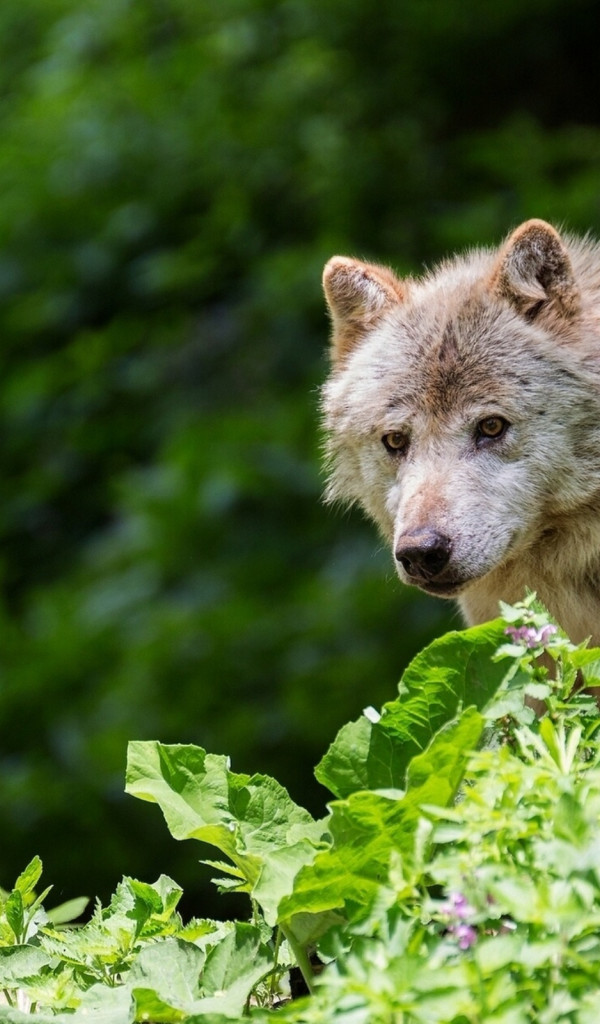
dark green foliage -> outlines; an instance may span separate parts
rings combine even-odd
[[[403,273],[458,246],[496,241],[521,218],[544,215],[578,230],[600,230],[597,172],[599,152],[591,0],[479,3],[474,0],[384,0],[375,8],[361,0],[161,0],[140,4],[119,0],[4,0],[0,12],[0,469],[1,476],[0,741],[1,883],[39,850],[60,897],[79,895],[94,877],[94,891],[105,897],[123,873],[150,878],[165,869],[193,894],[188,852],[178,852],[121,793],[127,739],[191,742],[233,754],[235,771],[268,771],[319,814],[323,797],[300,784],[336,729],[366,705],[385,702],[410,656],[431,636],[458,620],[453,610],[400,589],[372,530],[355,516],[341,519],[319,505],[317,387],[325,372],[326,327],[319,286],[321,264],[336,250],[389,260]]]

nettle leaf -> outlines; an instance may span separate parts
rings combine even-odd
[[[152,885],[127,877],[123,878],[112,897],[109,906],[101,911],[100,918],[106,930],[116,935],[129,933],[132,939],[140,935],[160,933],[173,916],[182,892],[181,888],[167,876],[161,875],[157,882]],[[180,923],[176,917],[176,925]]]
[[[205,949],[213,946],[222,940],[234,927],[234,921],[216,921],[208,919],[199,919],[193,918],[180,928],[177,933],[177,937],[194,943],[198,948]]]
[[[164,921],[168,920],[175,911],[183,893],[182,888],[167,875],[161,874],[152,888],[156,890],[161,899],[162,905],[161,910],[156,912],[154,916],[159,920]]]
[[[14,889],[19,891],[23,898],[24,902],[31,902],[30,898],[34,898],[34,890],[41,876],[43,868],[41,859],[36,855],[16,880]]]
[[[51,958],[41,949],[37,946],[23,944],[10,946],[0,948],[0,988],[10,988],[28,978],[35,976],[44,968],[52,964]]]
[[[408,870],[415,866],[418,828],[423,805],[445,806],[452,801],[462,780],[469,756],[480,740],[485,724],[483,716],[474,708],[468,708],[455,721],[447,723],[432,740],[426,750],[412,761],[407,776],[407,791],[359,791],[331,805],[332,815],[329,824],[332,841],[331,847],[321,853],[298,873],[292,895],[283,898],[279,907],[279,920],[283,922],[299,913],[320,913],[345,907],[350,917],[366,913],[388,879],[390,865],[399,853]]]
[[[208,754],[200,747],[189,745],[165,745],[151,741],[140,741],[129,744],[126,791],[135,796],[156,803],[160,806],[172,835],[177,839],[197,839],[213,845],[231,859],[241,880],[236,888],[250,892],[263,908],[267,921],[274,924],[276,903],[287,892],[291,891],[294,876],[302,866],[313,858],[322,842],[324,824],[313,819],[309,812],[294,803],[285,789],[271,777],[232,773],[227,757]]]
[[[161,915],[163,911],[163,901],[160,894],[152,885],[132,879],[128,878],[123,881],[130,890],[134,898],[132,908],[135,913],[139,913],[138,907],[141,905],[144,909],[143,913],[138,916],[145,918],[154,915]]]
[[[364,717],[343,727],[315,771],[317,779],[336,796],[342,798],[360,790],[390,788],[405,789],[407,767],[413,757],[425,749],[439,729],[456,716],[461,707],[474,706],[481,711],[494,696],[506,676],[506,663],[492,661],[492,656],[504,639],[504,620],[495,621],[460,632],[452,632],[436,640],[413,659],[402,676],[397,699],[384,705],[380,720]]]
[[[69,930],[45,927],[40,940],[44,949],[70,966],[89,984],[89,979],[116,976],[129,965],[139,940],[170,934],[181,929],[181,920],[174,910],[182,890],[171,879],[163,875],[153,886],[127,877],[121,880],[107,908],[97,905],[90,921],[80,928]]]
[[[23,897],[20,889],[14,889],[9,895],[5,903],[4,912],[8,923],[16,939],[20,938],[24,932],[25,922]]]

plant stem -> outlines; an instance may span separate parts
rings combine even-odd
[[[279,926],[289,945],[294,955],[310,994],[314,994],[314,989],[313,985],[314,979],[314,974],[306,948],[297,942],[290,929],[281,923]]]
[[[274,954],[273,970],[271,976],[269,988],[269,1006],[272,1005],[274,998],[277,975],[277,970],[279,954],[283,933],[281,928],[277,926]]]

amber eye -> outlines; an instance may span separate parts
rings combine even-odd
[[[408,446],[409,440],[406,434],[400,431],[392,431],[382,436],[382,442],[387,451],[395,455],[402,454],[407,450]]]
[[[509,425],[505,419],[499,416],[491,416],[480,421],[477,425],[477,439],[498,439],[502,437],[506,431]]]

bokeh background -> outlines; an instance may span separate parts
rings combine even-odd
[[[42,856],[55,901],[85,893],[107,899],[123,872],[151,881],[163,870],[185,886],[190,913],[215,913],[199,847],[172,841],[157,809],[123,795],[126,743],[132,737],[196,743],[232,756],[234,770],[275,774],[296,800],[320,814],[326,794],[312,778],[312,769],[341,724],[392,696],[404,664],[428,639],[459,621],[454,609],[401,588],[374,530],[356,514],[339,515],[320,504],[318,388],[327,370],[327,325],[320,292],[321,265],[334,252],[362,255],[413,272],[458,246],[497,243],[513,225],[538,215],[578,231],[600,232],[600,121],[594,0],[222,0],[3,0],[0,9],[0,575],[0,884],[7,886],[35,852]]]

